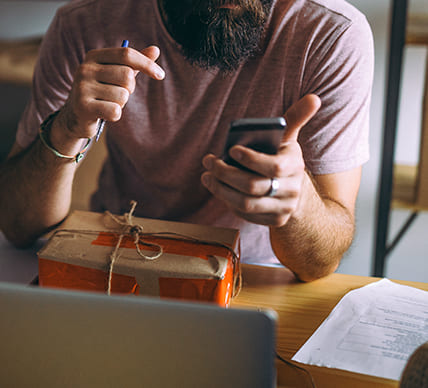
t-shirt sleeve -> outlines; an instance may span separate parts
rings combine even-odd
[[[374,53],[372,33],[365,16],[360,17],[345,24],[331,35],[314,42],[309,57],[302,84],[302,96],[312,92],[320,97],[322,105],[319,111],[301,132],[299,138],[307,168],[315,175],[335,173],[352,169],[362,165],[369,159],[369,121],[374,62]]]
[[[22,147],[26,148],[34,141],[38,133],[38,129],[41,122],[51,113],[62,107],[68,96],[71,88],[74,72],[78,64],[77,54],[70,43],[71,35],[66,32],[62,25],[62,18],[59,10],[55,16],[44,37],[40,48],[38,60],[34,71],[31,97],[18,124],[16,139],[17,143]]]

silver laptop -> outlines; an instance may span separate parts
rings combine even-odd
[[[108,296],[101,294],[85,292],[65,291],[6,283],[0,283],[0,387],[92,387],[178,387],[193,388],[210,387],[257,388],[275,386],[275,338],[276,316],[273,311],[253,311],[237,309],[227,309],[200,303],[187,303],[132,296]]]

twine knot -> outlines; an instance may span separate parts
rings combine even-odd
[[[155,260],[163,254],[163,249],[161,245],[142,241],[141,238],[144,229],[142,225],[137,224],[133,224],[132,220],[133,214],[137,205],[137,201],[131,201],[131,208],[129,212],[124,214],[125,222],[121,220],[108,211],[104,212],[108,215],[119,225],[122,226],[122,230],[115,247],[110,256],[109,279],[107,292],[109,296],[111,293],[111,287],[113,271],[113,266],[120,256],[119,249],[123,239],[127,235],[131,235],[133,238],[133,242],[140,257],[146,260]],[[147,246],[156,247],[159,252],[151,256],[150,256],[143,253],[140,248],[140,242]]]
[[[130,233],[134,236],[136,234],[144,233],[143,232],[143,227],[140,225],[133,225],[129,230]]]

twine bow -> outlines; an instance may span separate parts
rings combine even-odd
[[[122,241],[125,236],[130,235],[133,237],[133,242],[139,255],[146,260],[155,260],[163,254],[163,249],[160,245],[144,241],[144,245],[158,248],[158,253],[151,256],[144,254],[141,250],[139,245],[141,234],[143,234],[143,227],[137,224],[133,224],[132,220],[133,214],[137,205],[137,202],[133,200],[131,203],[131,208],[129,212],[124,214],[125,222],[124,222],[107,210],[105,213],[111,217],[116,223],[122,226],[122,229],[115,247],[110,255],[110,259],[109,274],[107,294],[110,295],[112,283],[113,269],[115,262],[119,259],[120,255],[119,249],[121,245]]]

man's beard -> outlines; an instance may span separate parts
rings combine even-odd
[[[176,41],[182,46],[183,54],[191,63],[206,69],[217,68],[225,72],[232,72],[238,68],[240,64],[257,52],[263,33],[265,24],[274,0],[233,0],[229,1],[219,0],[160,0],[163,4],[163,9],[167,19],[168,30]],[[223,4],[239,5],[239,9],[218,8]]]

